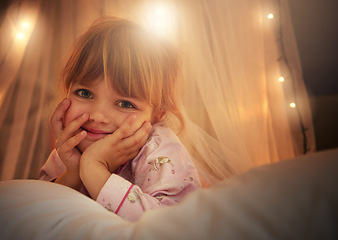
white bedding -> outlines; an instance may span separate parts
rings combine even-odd
[[[82,239],[148,239],[275,239],[338,239],[338,149],[304,156],[275,164],[255,168],[244,174],[225,181],[211,188],[198,191],[187,196],[185,200],[177,206],[154,210],[145,213],[141,219],[135,223],[126,222],[87,197],[69,188],[53,183],[31,180],[17,180],[0,182],[0,239]]]

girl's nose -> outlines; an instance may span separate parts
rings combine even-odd
[[[89,120],[99,123],[103,123],[107,124],[110,123],[111,119],[111,113],[108,109],[108,107],[101,103],[102,104],[94,104],[90,112],[90,115]]]

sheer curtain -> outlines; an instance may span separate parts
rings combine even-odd
[[[175,43],[182,53],[182,69],[186,87],[184,91],[183,104],[187,122],[185,131],[179,136],[192,155],[206,184],[211,184],[259,165],[266,164],[289,158],[315,150],[313,127],[307,94],[304,87],[296,43],[294,38],[287,0],[215,0],[211,1],[195,0],[174,1],[90,0],[65,1],[67,0],[34,1],[12,1],[1,24],[0,79],[0,137],[1,141],[0,152],[1,179],[36,178],[40,167],[46,159],[53,146],[48,126],[48,118],[54,107],[57,97],[57,81],[68,50],[75,39],[90,23],[103,14],[113,14],[126,17],[140,22],[157,33]],[[289,102],[295,102],[296,108],[289,108]],[[283,75],[284,82],[277,81]],[[271,12],[275,18],[267,17]]]

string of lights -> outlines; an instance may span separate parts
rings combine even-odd
[[[291,68],[288,60],[286,56],[285,48],[283,40],[283,27],[281,19],[281,13],[280,15],[281,9],[282,9],[280,0],[276,0],[277,2],[279,12],[278,17],[279,17],[278,26],[278,33],[279,35],[277,39],[279,42],[281,52],[281,56],[278,59],[279,62],[283,61],[286,67],[289,74],[288,78],[287,79],[291,84],[291,89],[293,98],[291,102],[289,103],[289,107],[295,110],[296,111],[299,122],[300,127],[303,139],[303,153],[306,154],[309,150],[307,144],[308,144],[307,140],[306,131],[308,130],[305,126],[299,109],[299,105],[295,104],[297,103],[297,93],[294,80],[294,75]],[[283,83],[287,80],[284,76],[280,76],[278,79],[279,82]],[[274,14],[270,13],[269,13],[267,17],[269,19],[275,19],[275,18]]]

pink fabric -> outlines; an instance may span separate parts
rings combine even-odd
[[[56,150],[54,149],[50,154],[47,161],[46,162],[43,166],[40,171],[39,179],[42,180],[49,181],[52,179],[54,179],[63,173],[66,169],[65,165],[64,165],[59,156]]]
[[[156,208],[173,205],[177,204],[184,196],[200,187],[200,180],[196,169],[188,153],[175,134],[169,128],[159,124],[155,124],[147,142],[134,159],[126,164],[120,169],[118,174],[112,174],[101,190],[96,201],[109,210],[130,221],[136,221],[145,211]],[[49,180],[58,176],[64,171],[65,167],[55,151],[55,149],[41,170],[41,180]]]

